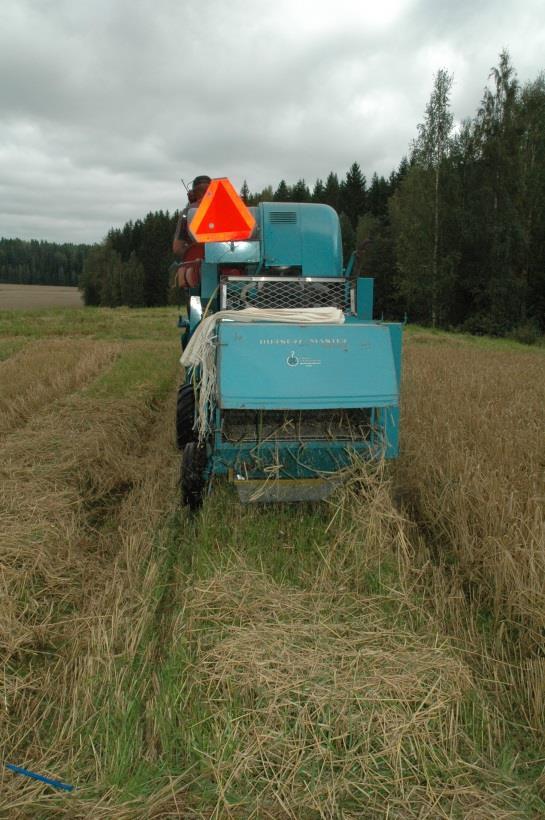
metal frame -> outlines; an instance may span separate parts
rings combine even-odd
[[[270,438],[259,441],[244,441],[235,443],[226,441],[223,434],[223,410],[216,406],[214,413],[214,422],[211,473],[225,475],[232,469],[240,473],[246,472],[246,478],[265,480],[267,475],[262,466],[278,464],[284,478],[295,479],[331,476],[337,471],[349,466],[356,455],[369,459],[385,457],[390,458],[397,456],[397,435],[392,435],[398,424],[399,409],[393,406],[367,408],[371,411],[370,437],[366,439],[340,440],[276,441]]]
[[[234,282],[238,283],[247,282],[280,282],[284,283],[291,282],[300,282],[324,284],[338,284],[342,282],[346,285],[350,285],[349,304],[349,313],[355,316],[355,289],[350,280],[343,277],[319,277],[297,276],[228,276],[220,278],[220,310],[226,309],[227,299],[227,287],[229,282]]]

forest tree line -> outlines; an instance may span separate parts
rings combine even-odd
[[[173,235],[178,217],[178,211],[171,215],[167,211],[149,212],[143,220],[129,221],[120,229],[111,229],[102,243],[93,247],[86,258],[80,285],[86,305],[145,307],[161,306],[173,301],[174,294],[169,283],[169,268],[173,261],[171,248]]]
[[[521,86],[507,52],[503,51],[491,73],[475,116],[455,127],[449,103],[453,78],[444,68],[435,74],[432,92],[409,153],[389,176],[372,175],[369,181],[356,161],[341,178],[333,171],[310,186],[302,178],[290,185],[286,180],[252,193],[245,181],[240,193],[250,206],[262,201],[326,203],[336,209],[340,216],[345,263],[353,249],[366,246],[362,254],[362,273],[375,277],[376,315],[448,328],[500,335],[513,332],[530,340],[545,331],[545,79],[543,74]],[[176,299],[170,285],[171,243],[178,215],[160,211],[110,231],[104,241],[85,252],[80,283],[87,304],[101,305],[158,306]]]
[[[0,283],[52,285],[77,286],[83,269],[84,261],[90,246],[85,244],[57,243],[44,241],[0,238]]]
[[[253,194],[245,181],[240,194],[250,206],[262,201],[326,202],[340,213],[345,261],[352,250],[371,239],[362,255],[363,271],[375,277],[376,315],[450,328],[501,335],[515,331],[528,340],[545,331],[545,77],[541,74],[533,81],[520,86],[507,52],[503,51],[491,73],[475,116],[455,128],[449,104],[453,77],[442,69],[435,75],[432,93],[408,157],[387,177],[374,174],[369,182],[356,161],[341,179],[334,171],[309,187],[303,178],[290,185],[286,179]],[[143,222],[129,223],[120,231],[111,231],[104,244],[90,254],[83,278],[87,301],[103,304],[163,304],[169,300],[168,267],[171,261],[170,242],[178,214],[149,214]]]
[[[362,255],[364,271],[375,277],[376,313],[392,319],[406,315],[413,322],[496,335],[514,332],[527,341],[545,332],[545,75],[520,86],[507,51],[503,51],[491,73],[476,115],[455,129],[449,103],[453,77],[443,69],[437,72],[429,102],[408,156],[388,178],[374,174],[369,185],[358,164],[354,163],[341,181],[331,172],[325,181],[318,179],[311,192],[303,179],[290,186],[283,179],[274,191],[269,187],[255,196],[244,184],[242,193],[250,204],[263,199],[322,202],[332,205],[340,214],[345,254],[371,239]]]

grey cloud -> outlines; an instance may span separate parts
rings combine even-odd
[[[523,79],[537,74],[544,44],[538,0],[528,0],[522,7],[511,0],[503,4],[418,0],[339,0],[334,4],[321,1],[205,0],[197,4],[168,0],[100,0],[89,6],[64,0],[4,2],[0,13],[0,163],[0,234],[92,241],[100,239],[110,227],[160,207],[171,210],[183,204],[180,174],[189,179],[199,172],[230,176],[238,186],[245,177],[252,189],[304,176],[309,183],[333,170],[342,173],[357,159],[369,178],[374,170],[388,174],[407,150],[430,94],[433,72],[443,65],[456,74],[452,105],[457,118],[473,115],[497,52],[507,44]]]

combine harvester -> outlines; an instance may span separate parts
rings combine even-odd
[[[322,204],[265,202],[248,209],[227,179],[215,179],[211,183],[198,208],[188,211],[189,232],[201,246],[200,284],[190,290],[188,319],[180,319],[185,383],[179,388],[176,421],[178,447],[182,450],[181,489],[183,503],[196,509],[212,476],[228,476],[234,483],[242,501],[291,501],[324,499],[339,483],[355,457],[392,459],[398,452],[402,325],[373,321],[373,279],[358,276],[358,257],[354,253],[344,270],[340,225],[336,211]]]

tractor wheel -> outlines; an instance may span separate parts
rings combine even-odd
[[[182,384],[178,390],[176,412],[176,441],[178,449],[182,451],[187,443],[194,441],[197,435],[193,429],[195,409],[195,398],[192,384]]]
[[[196,510],[201,506],[206,483],[205,472],[208,458],[206,447],[195,441],[186,444],[183,451],[180,479],[181,497],[182,503],[188,506],[192,510]]]

